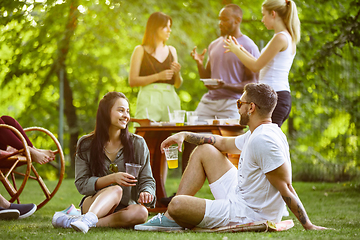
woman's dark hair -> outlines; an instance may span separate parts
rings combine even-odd
[[[96,123],[95,130],[85,139],[79,144],[79,148],[77,150],[80,158],[84,159],[82,153],[90,149],[90,170],[94,176],[102,176],[106,174],[107,170],[105,166],[105,157],[104,148],[105,144],[109,141],[109,129],[111,122],[110,113],[113,106],[117,99],[122,98],[130,102],[123,93],[117,92],[108,92],[100,101],[97,112],[96,119]],[[128,124],[126,128],[121,130],[120,139],[123,146],[123,151],[125,162],[134,162],[134,150],[132,142],[128,129]],[[84,142],[89,139],[91,139],[91,142],[88,148],[84,149],[82,146]]]
[[[152,14],[151,14],[147,22],[147,23],[142,43],[142,45],[146,45],[150,47],[152,50],[151,54],[152,53],[154,52],[156,47],[155,44],[156,34],[158,29],[166,27],[169,21],[170,21],[170,26],[172,26],[172,18],[169,16],[161,12],[156,12]]]

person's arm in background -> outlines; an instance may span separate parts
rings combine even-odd
[[[226,49],[225,52],[233,52],[247,68],[254,72],[258,72],[264,67],[281,51],[287,49],[288,45],[287,39],[285,35],[281,34],[276,34],[270,41],[267,48],[263,52],[259,57],[260,58],[251,57],[249,52],[244,47],[240,45],[234,37],[230,37],[223,42],[225,43],[224,48]]]
[[[204,63],[203,63],[205,55],[207,51],[205,48],[201,54],[198,54],[196,51],[197,47],[194,47],[194,48],[190,55],[191,55],[194,60],[196,61],[200,78],[204,79],[209,78],[211,78],[211,70],[210,61],[208,60],[206,64],[206,66],[204,66]]]
[[[174,72],[175,78],[175,82],[174,84],[175,88],[179,88],[181,85],[183,81],[182,77],[180,72],[181,66],[178,62],[178,59],[176,50],[173,46],[169,46],[171,52],[174,58],[174,62],[171,64],[171,68]]]
[[[236,93],[243,93],[244,87],[246,84],[250,83],[254,83],[258,82],[258,73],[255,73],[251,71],[247,68],[245,66],[244,72],[244,76],[242,81],[238,83],[234,84],[225,83],[223,80],[218,80],[218,85],[207,85],[207,88],[211,90],[219,89],[221,88],[230,90]]]

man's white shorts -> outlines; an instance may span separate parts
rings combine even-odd
[[[234,194],[237,184],[237,168],[233,167],[216,181],[209,185],[212,193],[216,200],[210,200],[206,199],[206,207],[205,214],[203,220],[196,226],[203,228],[210,228],[226,226],[245,223],[250,222],[245,216],[242,218],[237,217],[236,221],[232,221],[231,210],[231,202],[228,196]],[[240,205],[235,207],[241,207]]]

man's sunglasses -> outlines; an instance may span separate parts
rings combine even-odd
[[[260,110],[260,108],[256,103],[252,102],[247,102],[241,101],[240,99],[238,100],[237,101],[237,108],[240,109],[243,103],[244,104],[249,104],[254,103]]]

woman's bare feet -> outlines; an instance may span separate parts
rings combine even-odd
[[[38,149],[34,148],[37,150],[40,152],[41,152],[48,156],[50,160],[51,161],[55,160],[55,151],[50,150]]]
[[[18,150],[10,146],[9,147],[8,145],[6,150],[0,150],[0,157],[4,157],[12,155],[16,152],[18,151]]]
[[[1,150],[0,151],[0,157],[4,157],[8,156],[12,154],[12,152]]]
[[[13,153],[14,153],[18,151],[16,148],[9,146],[7,146],[6,152],[8,152],[12,154]]]
[[[38,149],[30,147],[29,148],[32,159],[32,161],[36,162],[40,164],[44,164],[55,159],[55,155],[53,151],[49,150]]]

